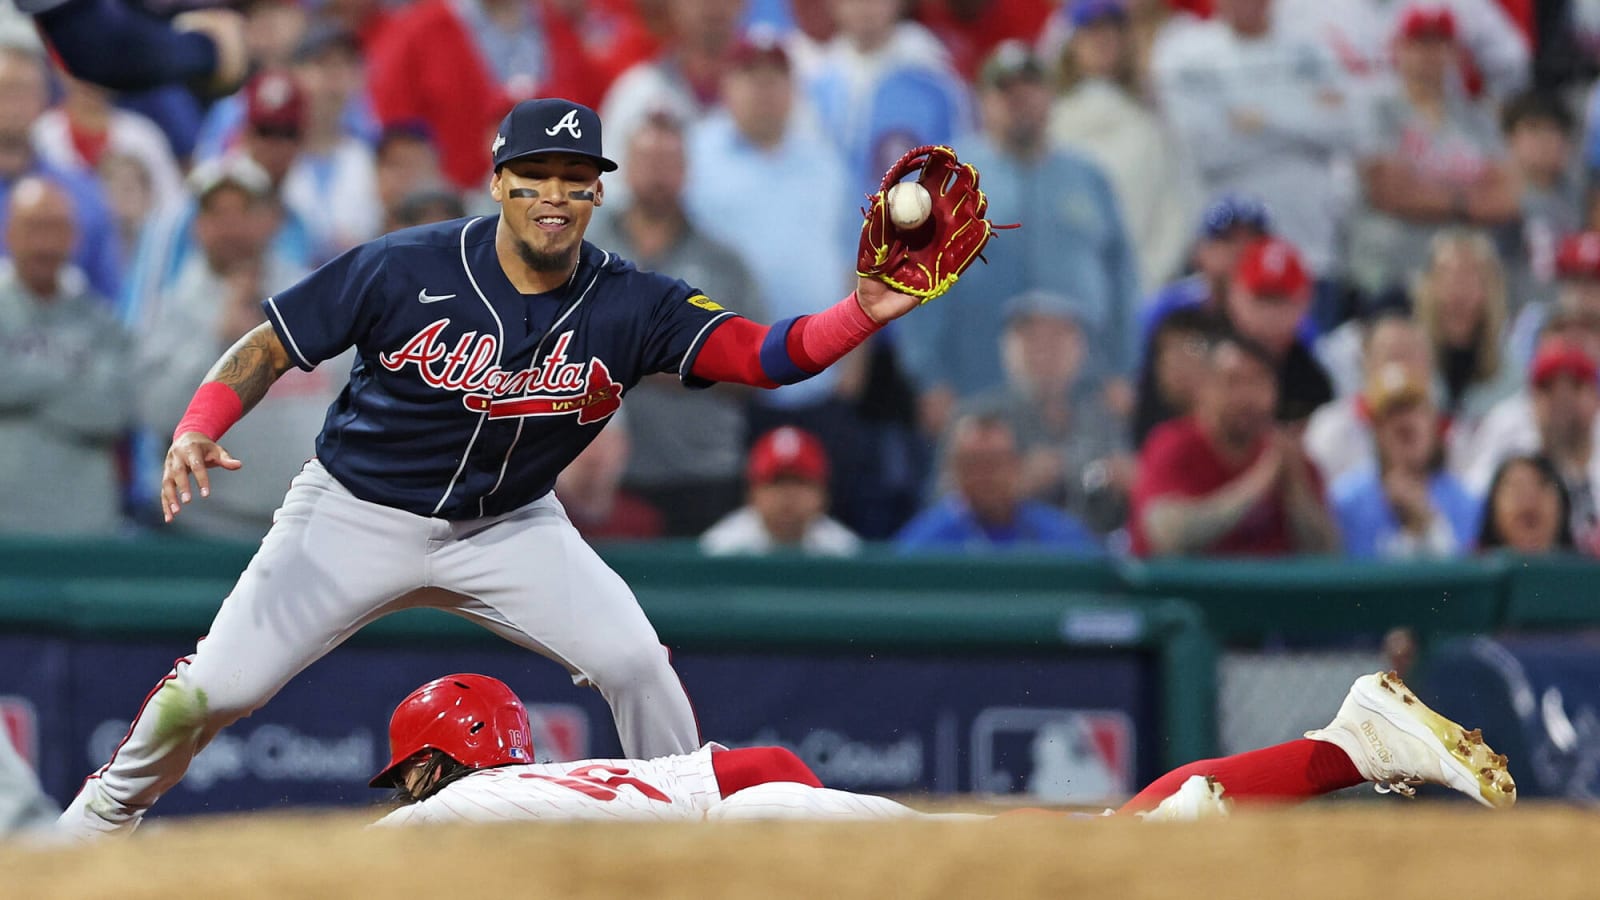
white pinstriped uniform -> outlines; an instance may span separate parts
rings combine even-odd
[[[724,799],[711,761],[711,751],[725,748],[709,743],[693,753],[650,760],[615,759],[498,767],[475,772],[443,788],[426,800],[397,809],[374,824],[381,826],[532,821],[726,821],[774,819],[869,820],[928,816],[889,799],[789,782],[775,782],[747,787]],[[930,817],[981,820],[987,816],[956,814]]]
[[[506,766],[481,770],[448,785],[427,799],[396,809],[375,824],[382,826],[426,824],[556,820],[647,821],[700,821],[722,798],[711,761],[712,743],[690,754],[669,756],[652,760],[596,759],[560,763]]]

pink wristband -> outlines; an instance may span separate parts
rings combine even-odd
[[[836,362],[881,329],[882,325],[873,321],[862,308],[856,294],[852,293],[825,311],[803,318],[797,325],[804,325],[798,336],[798,351],[805,358],[802,366],[811,371],[820,371]]]
[[[185,433],[193,431],[202,433],[213,441],[217,440],[244,415],[242,400],[234,389],[220,382],[209,381],[202,384],[195,394],[174,433],[174,440]]]

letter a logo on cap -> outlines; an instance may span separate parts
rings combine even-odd
[[[579,124],[577,110],[572,108],[555,125],[545,130],[546,135],[553,137],[562,130],[568,131],[574,139],[581,139],[582,135]]]

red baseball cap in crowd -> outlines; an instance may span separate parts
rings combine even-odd
[[[305,95],[298,83],[290,74],[282,71],[267,71],[256,76],[245,86],[246,118],[249,126],[258,133],[282,136],[298,136],[306,125],[307,105]]]
[[[790,69],[790,58],[777,34],[767,29],[756,29],[740,37],[729,52],[729,63],[736,68],[752,68],[758,65],[766,64],[786,71]]]
[[[1559,242],[1556,258],[1556,268],[1558,277],[1565,279],[1600,279],[1600,232],[1586,231],[1567,235]]]
[[[1543,387],[1558,376],[1569,375],[1579,382],[1594,382],[1600,375],[1596,362],[1583,348],[1568,340],[1558,337],[1545,339],[1539,346],[1530,367],[1530,382],[1536,386]]]
[[[1234,278],[1256,296],[1301,298],[1309,292],[1311,281],[1298,253],[1291,243],[1278,238],[1268,237],[1250,244],[1242,253],[1234,271]]]
[[[819,483],[827,481],[829,466],[825,449],[818,438],[806,431],[792,426],[784,426],[766,433],[753,445],[748,462],[747,479],[751,485],[765,484],[786,476]]]
[[[1432,5],[1414,5],[1409,7],[1402,13],[1397,28],[1398,38],[1406,40],[1418,40],[1431,39],[1447,41],[1454,41],[1457,35],[1456,22],[1453,13],[1448,7]]]

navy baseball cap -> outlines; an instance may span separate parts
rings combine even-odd
[[[1077,0],[1067,4],[1063,9],[1068,14],[1071,25],[1075,28],[1083,28],[1107,19],[1126,21],[1129,15],[1121,0]]]
[[[1271,233],[1270,220],[1266,206],[1260,199],[1245,194],[1225,193],[1214,199],[1205,209],[1202,216],[1200,231],[1203,237],[1213,239],[1225,237],[1234,229],[1240,227],[1251,228],[1263,236]]]
[[[619,166],[602,154],[600,116],[587,106],[559,98],[542,98],[520,101],[504,118],[491,145],[491,153],[495,170],[513,160],[541,153],[574,153],[592,158],[603,172],[615,171]]]

